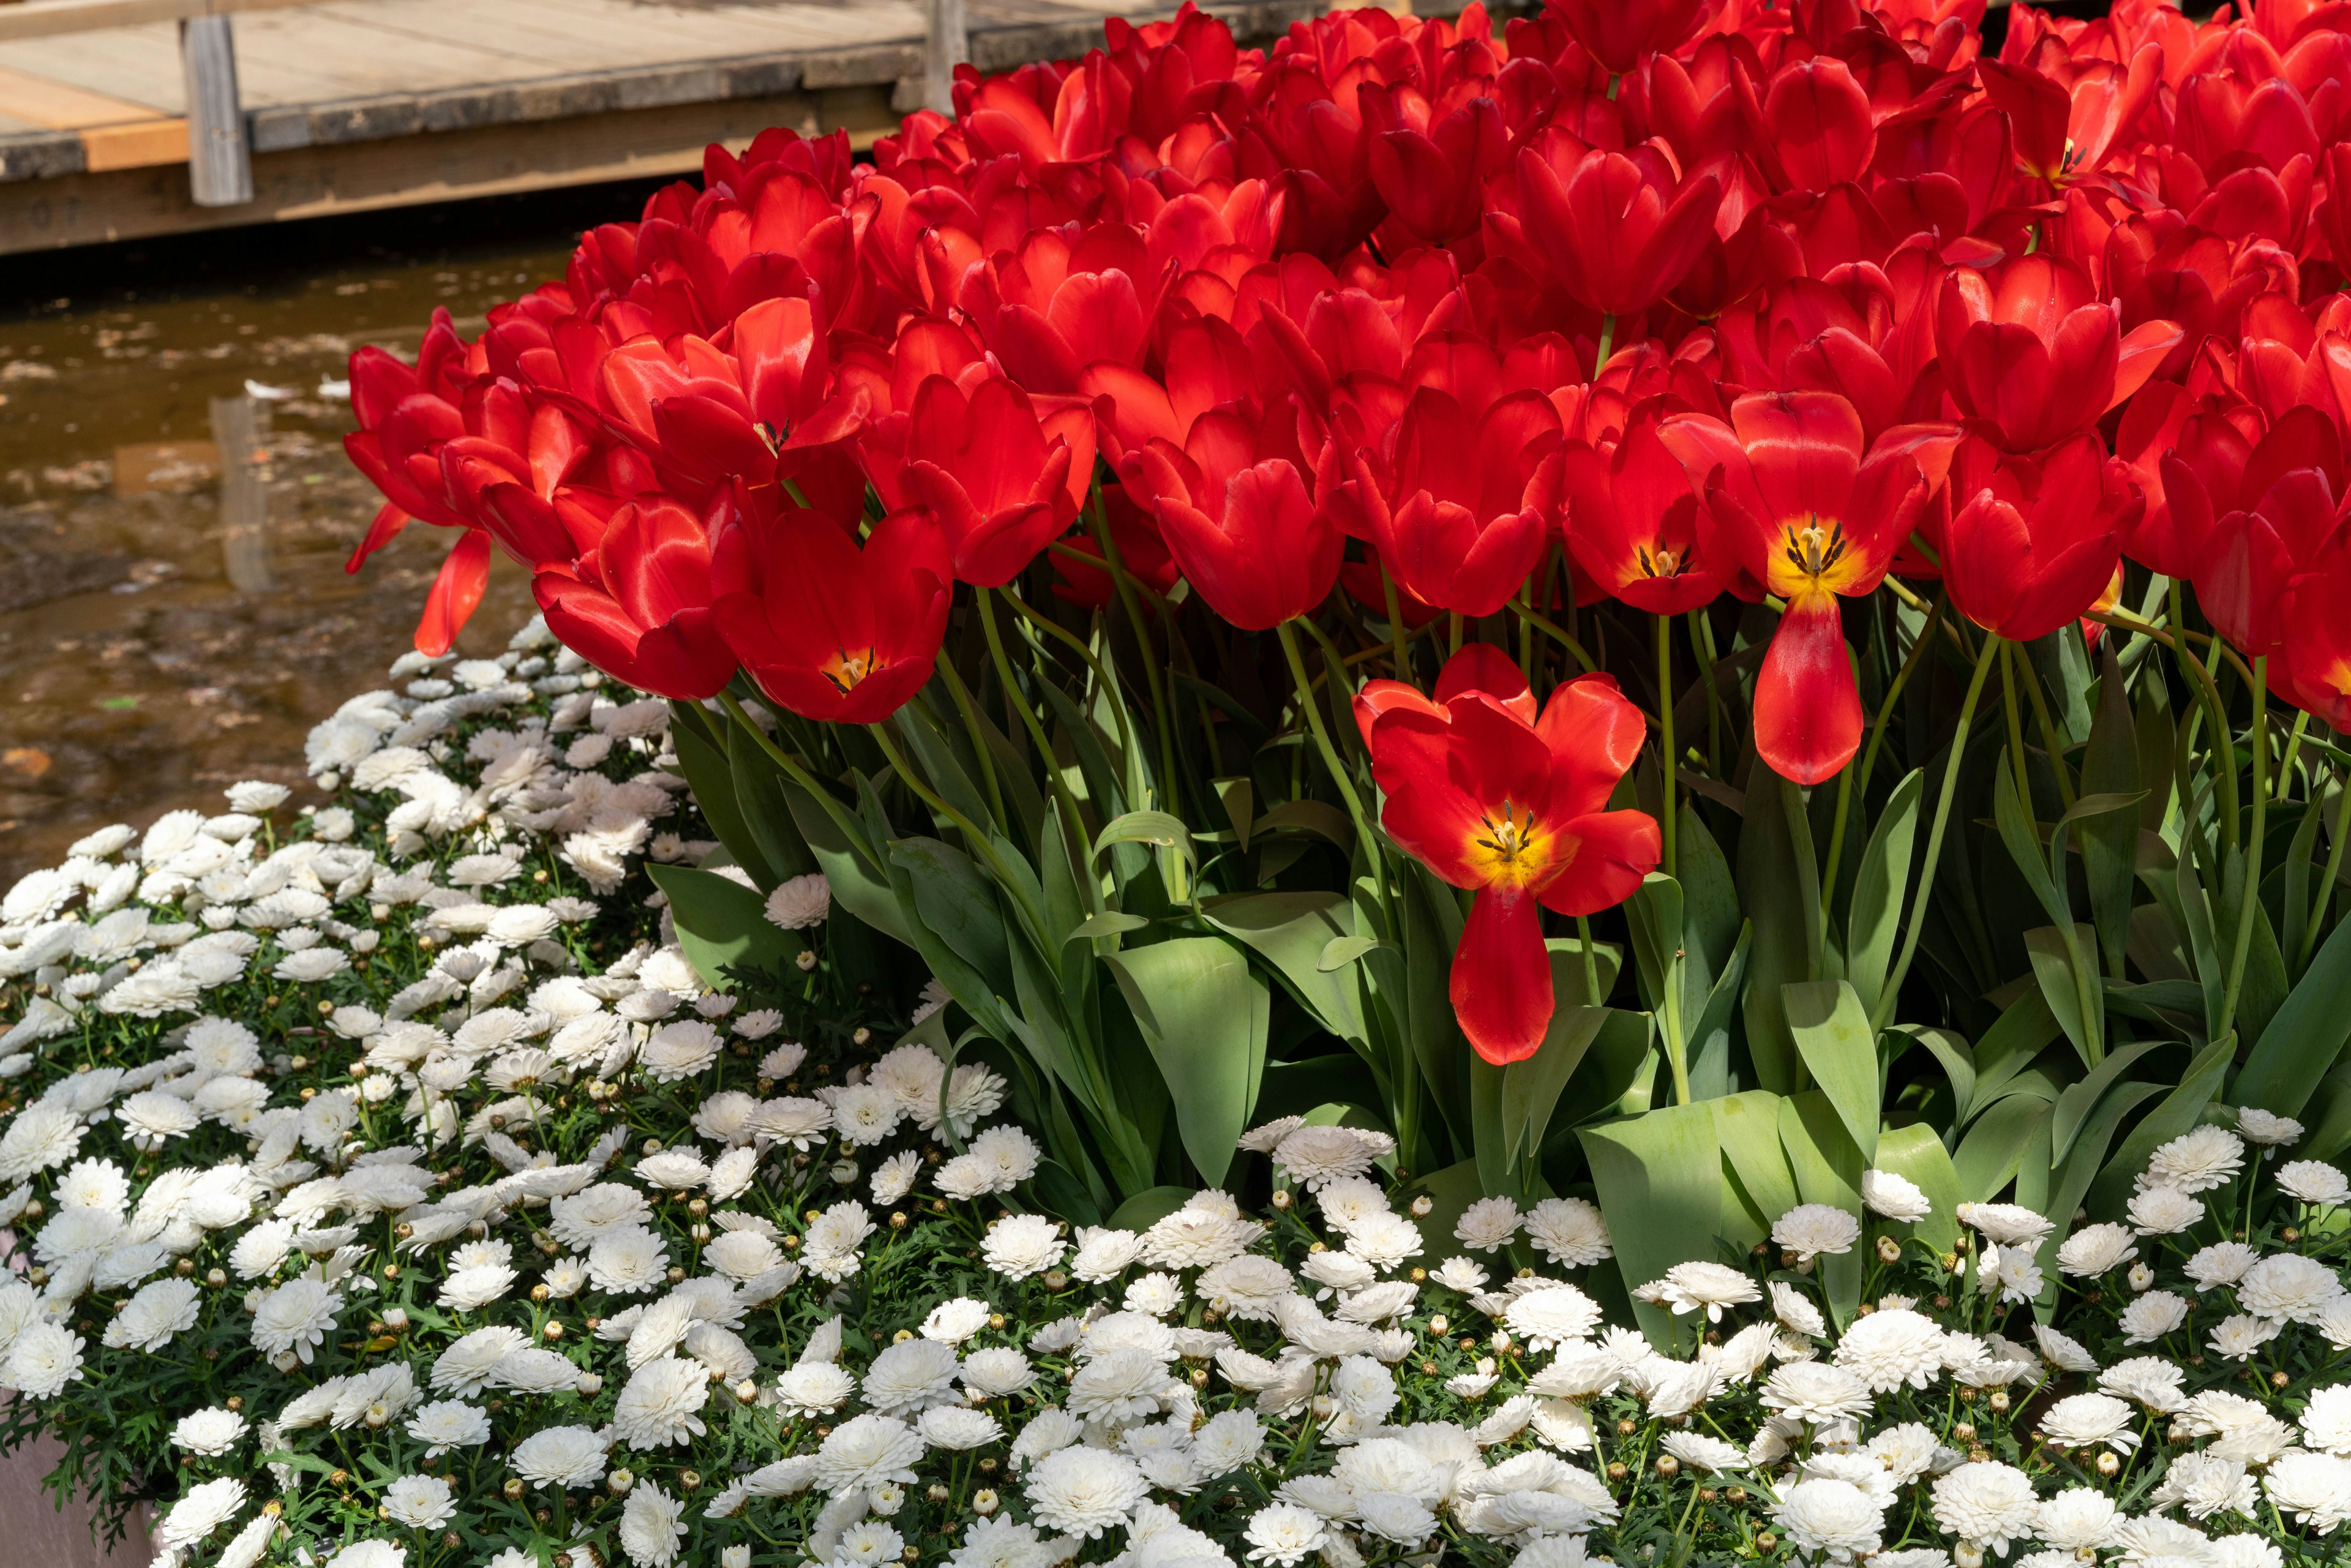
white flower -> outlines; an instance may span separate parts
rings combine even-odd
[[[80,1119],[71,1112],[57,1105],[35,1104],[17,1113],[0,1138],[0,1181],[15,1181],[70,1160],[78,1148],[84,1131]]]
[[[2103,1444],[2123,1454],[2137,1448],[2138,1437],[2130,1429],[2135,1416],[2130,1406],[2108,1394],[2083,1393],[2059,1399],[2043,1413],[2041,1424],[2050,1444],[2059,1448],[2082,1448]]]
[[[1772,1281],[1770,1289],[1773,1312],[1782,1324],[1795,1333],[1816,1339],[1826,1337],[1827,1326],[1818,1307],[1787,1281]]]
[[[32,1398],[53,1397],[83,1375],[81,1353],[85,1341],[58,1322],[43,1319],[26,1325],[17,1334],[0,1370],[0,1380]]]
[[[616,1440],[632,1448],[644,1449],[674,1445],[703,1435],[705,1429],[698,1416],[706,1402],[710,1381],[700,1362],[665,1355],[645,1363],[632,1375],[618,1400],[611,1418]]]
[[[2169,1187],[2186,1194],[2194,1194],[2222,1186],[2242,1169],[2244,1144],[2235,1134],[2216,1125],[2202,1124],[2157,1147],[2137,1184],[2143,1188]]]
[[[2118,1511],[2111,1498],[2085,1487],[2073,1487],[2038,1503],[2033,1533],[2053,1547],[2069,1552],[2094,1551],[2112,1544]]]
[[[526,1346],[529,1342],[521,1330],[507,1326],[489,1326],[471,1332],[451,1344],[435,1361],[429,1381],[434,1388],[459,1395],[472,1394],[486,1388],[500,1362],[508,1354]]]
[[[2245,1107],[2239,1110],[2239,1133],[2249,1142],[2265,1148],[2291,1145],[2303,1135],[2304,1129],[2298,1121],[2253,1107]]]
[[[2019,1205],[1992,1203],[1968,1203],[1959,1205],[1956,1212],[1959,1219],[1978,1231],[1999,1246],[2037,1246],[2054,1228],[2052,1221],[2032,1209]]]
[[[2111,1222],[2086,1225],[2068,1236],[2058,1249],[2056,1260],[2061,1272],[2069,1276],[2095,1277],[2138,1255],[2130,1230]]]
[[[339,1293],[316,1279],[297,1278],[264,1294],[256,1310],[251,1333],[254,1344],[265,1356],[277,1356],[291,1352],[306,1364],[312,1360],[316,1349],[332,1329],[343,1300]]]
[[[866,1402],[882,1415],[910,1416],[932,1406],[954,1402],[953,1385],[958,1371],[957,1357],[949,1344],[932,1338],[918,1337],[888,1345],[874,1359],[862,1383]]]
[[[2313,1390],[2299,1422],[2309,1447],[2341,1456],[2351,1456],[2351,1385],[2340,1385]]]
[[[622,1510],[619,1536],[621,1546],[636,1568],[664,1568],[674,1561],[687,1531],[682,1503],[653,1482],[643,1481],[632,1488]]]
[[[1492,1253],[1509,1243],[1518,1231],[1522,1219],[1515,1205],[1509,1197],[1482,1197],[1468,1207],[1458,1220],[1453,1232],[1455,1239],[1470,1250]]]
[[[1292,1568],[1322,1548],[1328,1537],[1322,1518],[1308,1510],[1288,1502],[1275,1502],[1253,1513],[1243,1534],[1250,1548],[1247,1554],[1250,1562],[1268,1564],[1272,1568]]]
[[[1061,1260],[1064,1248],[1054,1222],[1034,1214],[1007,1216],[991,1225],[983,1241],[982,1257],[992,1270],[1011,1280],[1023,1280],[1051,1268]]]
[[[2280,1168],[2276,1179],[2279,1189],[2306,1204],[2318,1207],[2339,1206],[2351,1199],[2351,1180],[2337,1167],[2313,1159],[2290,1162]],[[12,1176],[6,1167],[5,1145],[0,1145],[0,1177]]]
[[[2182,1270],[2196,1284],[2199,1294],[2213,1288],[2235,1283],[2260,1260],[2261,1254],[2242,1242],[2226,1240],[2202,1248],[2187,1260]]]
[[[964,1359],[960,1375],[967,1390],[983,1399],[1003,1397],[1029,1387],[1034,1380],[1035,1373],[1028,1358],[1017,1350],[998,1347],[975,1351]]]
[[[381,1508],[391,1521],[417,1529],[439,1529],[455,1515],[455,1508],[449,1483],[441,1478],[427,1476],[405,1476],[395,1480],[382,1492]]]
[[[460,1447],[477,1447],[488,1442],[492,1433],[486,1414],[481,1407],[456,1400],[441,1400],[422,1405],[412,1414],[405,1427],[410,1437],[426,1445],[427,1457],[436,1457]]]
[[[2160,1357],[2142,1356],[2117,1363],[2099,1374],[2098,1385],[2103,1390],[2135,1401],[2151,1410],[2167,1413],[2180,1409],[2185,1402],[2182,1393],[2184,1368]]]
[[[1905,1385],[1923,1389],[1943,1370],[1944,1333],[1931,1320],[1907,1308],[1880,1311],[1853,1322],[1834,1349],[1834,1364],[1853,1374],[1870,1392],[1884,1393]]]
[[[2178,1329],[2188,1316],[2189,1302],[2170,1291],[2151,1291],[2132,1300],[2119,1316],[2118,1324],[2124,1331],[2127,1343],[2149,1343]]]
[[[1201,1206],[1197,1199],[1157,1220],[1144,1232],[1141,1257],[1155,1266],[1176,1270],[1206,1267],[1239,1255],[1257,1239],[1261,1228],[1212,1206]]]
[[[883,1159],[875,1166],[871,1182],[871,1188],[876,1204],[888,1205],[896,1203],[912,1189],[920,1169],[919,1156],[914,1150],[905,1150]]]
[[[1298,1126],[1280,1139],[1272,1151],[1273,1163],[1311,1191],[1319,1191],[1336,1179],[1364,1175],[1379,1155],[1385,1152],[1384,1141],[1369,1138],[1352,1128],[1334,1124]]]
[[[1879,1549],[1883,1515],[1880,1505],[1855,1485],[1839,1479],[1804,1479],[1783,1490],[1773,1516],[1792,1542],[1802,1552],[1823,1553],[1829,1562],[1847,1564]]]
[[[1777,1367],[1763,1387],[1761,1399],[1766,1407],[1797,1420],[1818,1424],[1865,1414],[1872,1407],[1868,1389],[1852,1371],[1818,1362],[1797,1362]]]
[[[1796,1253],[1800,1266],[1823,1254],[1841,1254],[1849,1251],[1860,1235],[1860,1221],[1853,1215],[1827,1204],[1804,1204],[1788,1211],[1773,1223],[1771,1240],[1782,1249]]]
[[[1002,1427],[993,1414],[962,1406],[941,1406],[926,1410],[915,1420],[916,1430],[925,1442],[935,1448],[955,1451],[975,1449],[996,1442],[1002,1437]]]
[[[407,1558],[406,1549],[382,1540],[363,1540],[344,1547],[324,1562],[324,1568],[405,1568]]]
[[[1695,1431],[1667,1431],[1662,1438],[1662,1446],[1682,1464],[1709,1473],[1746,1469],[1746,1453],[1735,1445]]]
[[[193,1281],[173,1276],[149,1283],[138,1291],[106,1325],[101,1343],[111,1348],[131,1348],[150,1352],[160,1350],[180,1333],[193,1326],[199,1314],[199,1291]]]
[[[1120,1524],[1146,1492],[1145,1479],[1134,1462],[1121,1453],[1075,1447],[1061,1448],[1040,1458],[1028,1474],[1027,1493],[1031,1511],[1040,1524],[1072,1536],[1090,1540]]]
[[[904,1118],[904,1105],[897,1095],[879,1085],[869,1083],[843,1087],[831,1096],[833,1122],[842,1140],[852,1146],[872,1146],[891,1135]]]
[[[914,1479],[914,1464],[924,1455],[925,1442],[907,1423],[888,1416],[861,1415],[837,1427],[821,1443],[817,1452],[816,1483],[836,1497],[893,1482],[911,1484]]]
[[[2208,1344],[2214,1354],[2225,1360],[2245,1360],[2262,1346],[2276,1337],[2285,1326],[2283,1320],[2256,1317],[2246,1314],[2231,1314],[2214,1326],[2208,1337]]]
[[[518,1279],[517,1271],[510,1266],[496,1263],[456,1270],[445,1278],[438,1293],[437,1303],[452,1312],[462,1313],[478,1310],[500,1300]]]
[[[1673,1266],[1663,1278],[1641,1288],[1644,1292],[1656,1292],[1653,1298],[1680,1315],[1704,1310],[1709,1322],[1719,1322],[1724,1307],[1761,1300],[1761,1294],[1752,1280],[1743,1273],[1720,1264],[1693,1260]]]
[[[599,1289],[619,1295],[653,1291],[665,1281],[669,1259],[664,1243],[649,1228],[641,1225],[628,1225],[601,1233],[588,1249],[587,1268],[590,1279]]]
[[[2305,1450],[2294,1450],[2282,1455],[2269,1467],[2264,1487],[2273,1504],[2320,1534],[2329,1534],[2351,1514],[2351,1462],[2333,1455]]]
[[[2144,1188],[2134,1195],[2126,1207],[2133,1227],[2142,1236],[2175,1234],[2185,1230],[2205,1218],[2205,1204],[2179,1188],[2160,1186]]]
[[[231,1520],[242,1510],[248,1492],[244,1481],[232,1478],[222,1478],[192,1487],[161,1521],[154,1532],[155,1543],[166,1551],[191,1546],[204,1540],[215,1530]]]
[[[173,1445],[200,1457],[215,1458],[229,1451],[243,1437],[249,1426],[242,1416],[220,1406],[211,1406],[184,1416],[173,1426],[170,1440]]]
[[[765,904],[766,917],[773,924],[786,930],[804,929],[822,924],[830,913],[831,896],[829,883],[821,873],[810,873],[787,879],[768,894]]]
[[[597,1433],[582,1426],[544,1427],[520,1441],[508,1456],[510,1466],[519,1477],[533,1485],[573,1489],[595,1485],[604,1476],[607,1445]]]
[[[2052,1366],[2060,1371],[2095,1375],[2099,1370],[2095,1361],[2080,1343],[2067,1335],[2045,1324],[2035,1324],[2033,1330],[2035,1340],[2043,1358]]]
[[[1573,1285],[1560,1284],[1531,1290],[1513,1299],[1504,1312],[1504,1322],[1511,1332],[1540,1352],[1584,1339],[1602,1318],[1599,1306]]]
[[[2245,1311],[2261,1317],[2310,1323],[2327,1302],[2345,1294],[2345,1289],[2335,1270],[2312,1259],[2291,1253],[2281,1253],[2265,1258],[2250,1267],[2237,1284],[2237,1301]]]
[[[2036,1527],[2038,1508],[2032,1483],[2022,1471],[2005,1464],[1994,1461],[1963,1463],[1936,1480],[1932,1489],[1932,1514],[1942,1530],[1981,1550],[2006,1556],[2012,1540],[2029,1537]]]
[[[1874,1213],[1900,1222],[1914,1222],[1929,1217],[1933,1207],[1922,1189],[1900,1174],[1874,1168],[1864,1171],[1862,1181],[1862,1196],[1865,1206]]]
[[[1176,1386],[1161,1360],[1148,1350],[1121,1349],[1094,1356],[1070,1377],[1066,1404],[1071,1414],[1088,1419],[1113,1422],[1134,1419],[1157,1413]]]
[[[1581,1197],[1542,1199],[1528,1213],[1523,1225],[1527,1235],[1554,1265],[1571,1269],[1585,1267],[1613,1256],[1613,1242],[1604,1219],[1596,1207]]]
[[[2158,1509],[2179,1504],[2192,1518],[2202,1521],[2217,1513],[2231,1512],[2251,1515],[2259,1503],[2256,1485],[2242,1462],[2212,1453],[2191,1451],[2176,1456],[2149,1500]]]
[[[802,1362],[781,1374],[775,1385],[779,1403],[789,1412],[813,1415],[838,1408],[855,1392],[856,1381],[848,1372],[827,1362]]]
[[[674,1082],[696,1076],[716,1060],[724,1040],[711,1024],[700,1019],[685,1019],[666,1023],[655,1032],[640,1051],[638,1061],[656,1082]]]

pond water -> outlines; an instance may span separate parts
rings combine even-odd
[[[342,568],[380,502],[340,448],[353,423],[348,402],[321,392],[361,344],[378,343],[412,357],[434,308],[447,307],[470,335],[486,308],[559,274],[580,226],[635,214],[648,186],[608,187],[35,258],[8,257],[0,304],[0,890],[106,821],[145,822],[176,806],[225,810],[220,790],[243,778],[272,779],[309,793],[300,763],[304,733],[351,693],[382,682],[385,667],[403,648],[452,534],[416,524],[355,577]],[[525,574],[503,560],[461,650],[495,651],[532,609]]]

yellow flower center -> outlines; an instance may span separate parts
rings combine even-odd
[[[874,657],[871,645],[859,651],[840,650],[819,668],[844,696],[872,673]]]

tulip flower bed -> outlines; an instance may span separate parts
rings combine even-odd
[[[403,692],[358,699],[312,737],[313,772],[345,799],[279,846],[262,802],[91,841],[0,904],[16,1106],[0,1147],[40,1272],[2,1298],[14,1426],[74,1437],[65,1479],[182,1500],[164,1534],[187,1561],[668,1563],[1174,1563],[1772,1556],[1975,1567],[1985,1552],[2265,1565],[2326,1555],[2351,1489],[2335,1393],[2350,1123],[2351,618],[2344,449],[2351,435],[2351,21],[2294,0],[2199,20],[2138,0],[2085,24],[2013,6],[1993,53],[1970,5],[1568,0],[1508,25],[1339,12],[1254,52],[1190,9],[1071,62],[977,77],[871,152],[773,131],[581,241],[569,270],[465,335],[438,319],[415,361],[357,355],[350,454],[388,498],[354,561],[413,521],[453,531]],[[447,660],[497,549],[528,567],[544,618],[503,661]]]

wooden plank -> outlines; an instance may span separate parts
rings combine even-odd
[[[85,154],[85,168],[93,173],[159,165],[184,165],[189,162],[191,143],[188,120],[180,117],[86,129],[79,133]]]
[[[144,24],[176,21],[209,14],[277,9],[309,4],[311,0],[23,0],[0,6],[0,41],[65,36]]]
[[[336,82],[338,90],[319,96],[330,97],[437,90],[448,87],[513,80],[558,73],[517,52],[496,51],[424,34],[394,37],[363,19],[355,7],[348,13],[339,8],[314,10],[272,17],[268,27],[251,26],[239,36],[239,57],[302,70]]]
[[[0,67],[0,113],[37,127],[57,130],[73,130],[164,117],[157,108],[21,70]]]
[[[0,46],[0,66],[143,105],[172,116],[185,113],[181,57],[175,24],[111,30],[69,37],[51,37]],[[0,16],[10,7],[0,6]]]
[[[296,149],[254,155],[256,200],[240,209],[206,209],[193,204],[184,171],[152,168],[0,183],[0,255],[277,220],[281,221],[647,176],[698,172],[705,144],[716,140],[738,149],[767,126],[786,124],[812,135],[844,128],[859,149],[898,128],[888,84],[624,111],[583,119],[493,126],[386,141]]]

